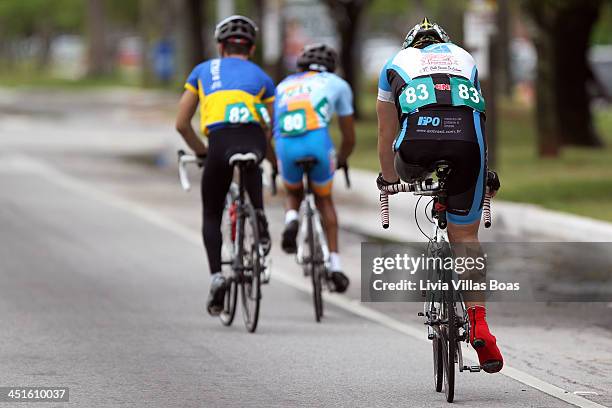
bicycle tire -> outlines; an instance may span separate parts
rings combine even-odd
[[[442,392],[443,386],[444,375],[443,354],[443,350],[442,341],[437,335],[432,341],[433,356],[434,362],[434,385],[436,392]]]
[[[241,225],[241,242],[238,244],[243,246],[241,260],[243,268],[241,283],[241,293],[243,312],[243,318],[245,326],[249,332],[254,333],[257,327],[260,309],[261,293],[261,268],[260,245],[258,224],[254,209],[251,205],[247,205],[244,217],[244,221]],[[249,243],[249,248],[244,248],[245,242],[245,231],[247,223],[252,234],[251,238],[252,242]],[[250,261],[250,265],[245,265],[245,259],[248,255]]]
[[[229,284],[226,290],[224,301],[224,308],[219,317],[223,325],[227,326],[231,325],[234,319],[236,310],[238,295],[238,285],[235,279],[231,278],[229,281]]]
[[[307,232],[308,236],[307,239],[309,251],[309,256],[310,272],[313,288],[313,302],[316,322],[320,322],[322,315],[322,290],[320,273],[320,268],[317,267],[317,258],[315,246],[313,219],[312,214],[313,209],[309,209],[309,212],[307,216]]]
[[[446,351],[443,356],[444,366],[444,389],[447,402],[452,403],[454,399],[455,379],[456,370],[455,369],[455,358],[457,351],[457,331],[455,307],[455,302],[453,288],[451,283],[452,279],[448,276],[445,280],[449,285],[449,289],[444,292],[444,298],[445,318],[447,322],[444,329],[444,333],[446,346]],[[446,271],[446,275],[450,275],[450,271]]]

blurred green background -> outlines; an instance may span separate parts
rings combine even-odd
[[[293,70],[300,47],[309,42],[324,41],[339,49],[341,58],[339,73],[353,85],[358,116],[358,144],[350,165],[377,171],[375,104],[378,72],[388,57],[398,50],[406,32],[425,15],[441,23],[454,42],[472,52],[477,59],[488,104],[487,129],[492,165],[502,176],[501,199],[534,203],[545,207],[612,221],[612,110],[609,105],[612,88],[612,0],[460,0],[456,1],[432,0],[395,1],[391,0],[253,0],[0,0],[0,87],[77,91],[119,86],[163,90],[173,97],[181,92],[185,76],[197,62],[217,55],[212,33],[217,20],[233,13],[245,14],[257,21],[261,29],[256,59],[277,81]]]

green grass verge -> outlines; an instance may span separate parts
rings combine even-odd
[[[56,77],[50,74],[23,67],[12,70],[0,70],[0,86],[11,88],[23,88],[27,89],[44,88],[48,88],[53,89],[57,88],[75,90],[81,89],[100,88],[115,86],[134,87],[139,85],[136,81],[132,81],[115,75],[90,78],[71,79]]]
[[[529,109],[506,102],[501,104],[499,131],[497,168],[503,185],[498,197],[504,200],[537,204],[552,209],[612,221],[612,108],[596,110],[595,119],[597,128],[606,145],[603,149],[594,149],[570,147],[564,148],[559,158],[551,159],[542,159],[537,156],[534,115]],[[377,154],[377,133],[375,115],[373,111],[375,98],[369,93],[368,100],[364,100],[364,119],[357,122],[357,143],[356,150],[350,160],[351,166],[375,171],[379,169]],[[339,140],[339,133],[336,125],[331,129],[335,140]]]

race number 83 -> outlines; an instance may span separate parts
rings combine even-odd
[[[450,82],[452,94],[452,99],[453,105],[458,106],[465,105],[481,112],[485,112],[485,102],[481,93],[471,81],[463,78],[451,77]]]
[[[410,113],[423,106],[436,103],[436,98],[435,91],[432,79],[428,76],[423,78],[418,78],[413,80],[408,83],[401,94],[399,99],[402,112],[406,113]]]

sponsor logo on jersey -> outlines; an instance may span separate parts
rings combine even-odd
[[[434,87],[436,90],[445,91],[450,91],[451,89],[450,84],[438,83],[440,84],[435,84]]]
[[[429,73],[434,73],[439,71],[448,72],[460,72],[460,65],[457,59],[452,54],[440,53],[429,53],[421,55],[420,63],[421,67],[420,74]]]
[[[418,118],[417,126],[424,126],[431,125],[435,127],[439,126],[440,124],[440,119],[441,118],[437,117],[422,116]]]
[[[436,45],[431,45],[421,50],[422,53],[450,53],[451,51],[449,47],[447,45],[443,44],[434,44]]]
[[[212,80],[211,90],[215,90],[221,88],[222,86],[220,71],[221,60],[219,59],[215,59],[211,61],[210,68],[210,72]]]

